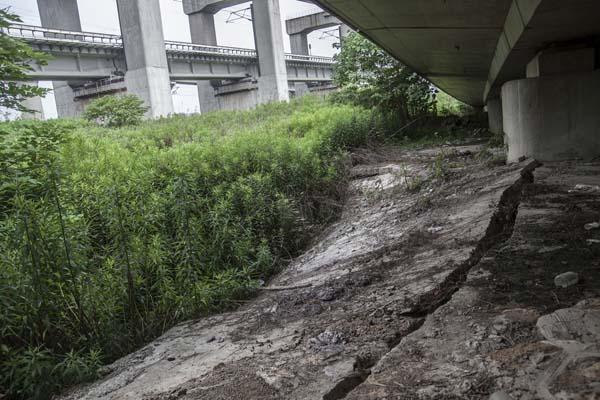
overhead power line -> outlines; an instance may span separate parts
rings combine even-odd
[[[233,23],[237,21],[242,20],[252,21],[252,17],[251,6],[246,8],[231,11],[227,11],[229,14],[226,20],[226,23]]]

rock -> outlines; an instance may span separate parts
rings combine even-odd
[[[539,254],[543,254],[553,252],[560,250],[561,250],[567,247],[566,245],[559,245],[557,246],[549,246],[540,248],[538,251]]]
[[[514,400],[512,397],[505,392],[503,391],[499,391],[497,392],[496,392],[491,395],[490,396],[489,400]]]
[[[343,338],[339,333],[327,330],[318,335],[318,336],[310,339],[308,344],[312,347],[326,347],[326,346],[342,344],[343,342]]]
[[[428,228],[427,231],[428,232],[433,234],[434,233],[438,233],[442,231],[444,229],[441,227],[431,226],[433,227]]]
[[[596,298],[579,303],[574,307],[557,310],[553,313],[540,317],[537,322],[537,327],[540,333],[544,338],[552,343],[566,342],[575,342],[598,345],[600,342],[600,302]]]
[[[570,190],[567,192],[572,193],[591,193],[600,192],[600,186],[587,185],[583,184],[577,184],[574,188],[573,190]]]
[[[206,342],[207,343],[211,343],[215,341],[216,339],[216,337],[215,336],[211,336]]]
[[[329,302],[335,300],[336,296],[336,292],[334,288],[328,287],[318,292],[317,297],[320,300],[325,302]]]
[[[591,222],[593,223],[589,223],[585,225],[584,224],[584,229],[588,231],[600,228],[600,222]]]
[[[176,360],[176,357],[170,356],[167,358],[168,359],[166,360],[171,362]]]
[[[600,240],[596,239],[587,239],[587,244],[589,245],[600,244]]]
[[[573,272],[566,272],[555,277],[554,282],[556,287],[566,288],[575,285],[579,282],[579,276],[577,273]]]

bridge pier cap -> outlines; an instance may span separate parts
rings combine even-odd
[[[600,70],[596,68],[596,50],[591,47],[582,46],[547,50],[539,53],[527,66],[527,78],[508,82],[503,85],[501,91],[503,115],[503,123],[508,145],[508,161],[515,161],[523,156],[532,157],[544,161],[575,159],[589,160],[600,156]]]

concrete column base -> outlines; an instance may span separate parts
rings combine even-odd
[[[310,91],[307,83],[301,82],[297,82],[295,83],[294,84],[295,92],[294,96],[297,98],[302,97],[308,94],[310,94]]]
[[[199,104],[200,108],[200,112],[203,114],[208,112],[217,111],[219,110],[219,104],[218,100],[215,95],[215,91],[210,81],[201,81],[197,83]]]
[[[503,124],[508,146],[508,161],[515,161],[524,156],[531,157],[544,161],[574,159],[588,160],[600,156],[600,70],[575,74],[555,75],[507,82],[502,88]]]
[[[168,69],[159,67],[146,67],[127,71],[125,77],[125,82],[128,93],[137,95],[145,104],[149,109],[147,113],[147,117],[152,118],[171,115],[174,111],[170,86],[170,79]]]
[[[259,98],[259,103],[280,102],[284,102],[289,101],[289,85],[286,76],[276,75],[272,75],[270,76],[261,76],[258,78]]]
[[[501,99],[499,97],[488,100],[487,105],[487,110],[489,126],[489,131],[497,135],[504,134],[503,125],[502,104]]]
[[[21,105],[31,111],[29,112],[22,112],[20,118],[26,120],[44,120],[45,118],[41,97],[31,97],[21,102]],[[23,84],[34,86],[38,86],[38,82],[23,82]]]
[[[53,92],[54,94],[58,118],[76,118],[82,116],[84,109],[84,102],[75,101],[74,94],[72,89],[67,82],[57,82],[59,81],[53,83]]]

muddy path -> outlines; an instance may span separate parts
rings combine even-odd
[[[415,356],[414,341],[426,343],[432,320],[438,321],[438,314],[451,307],[463,307],[461,297],[482,263],[489,263],[490,252],[496,252],[512,240],[524,197],[534,182],[538,164],[531,160],[509,166],[503,165],[480,144],[411,151],[392,149],[369,150],[356,154],[349,194],[340,220],[323,232],[313,246],[278,275],[260,295],[236,311],[179,325],[149,345],[110,366],[103,380],[74,390],[63,399],[224,399],[385,399],[436,398],[485,398],[502,384],[493,379],[474,391],[454,392],[455,375],[446,374],[446,389],[419,378],[430,372],[446,368],[436,357],[454,351],[441,343]],[[459,319],[457,323],[437,326],[436,334],[457,346],[452,338],[478,336],[475,321]],[[584,294],[579,292],[560,305],[571,306],[574,302],[600,295],[592,282]],[[482,366],[478,364],[466,373],[477,381]],[[487,289],[496,288],[485,282],[478,289],[488,297]],[[536,315],[560,308],[543,306]],[[490,313],[491,320],[503,312],[501,308]],[[481,301],[492,303],[499,301],[492,296]],[[425,360],[417,364],[407,364],[405,360]],[[463,357],[472,358],[473,354],[466,352]],[[597,252],[587,255],[594,260]]]

